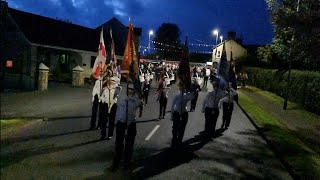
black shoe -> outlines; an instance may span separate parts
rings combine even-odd
[[[165,119],[164,115],[162,118],[163,119]]]

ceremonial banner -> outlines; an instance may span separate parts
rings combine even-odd
[[[106,53],[104,41],[103,34],[103,29],[102,27],[100,34],[100,41],[98,49],[98,55],[95,60],[95,62],[93,67],[92,72],[95,78],[98,79],[103,71],[105,71],[106,63]]]
[[[232,88],[236,90],[237,88],[236,76],[235,71],[235,63],[233,59],[233,55],[231,50],[230,62],[229,71],[229,82],[233,83],[232,84]]]
[[[123,58],[124,58],[121,65],[121,74],[125,74],[134,73],[134,76],[137,80],[139,77],[138,59],[137,55],[134,42],[133,27],[132,23],[130,21],[129,26],[129,27],[127,39],[125,50]]]
[[[182,56],[179,63],[179,67],[177,75],[178,75],[179,82],[179,86],[182,88],[187,90],[187,91],[191,89],[191,76],[190,72],[189,57],[189,53],[187,49],[182,52]]]
[[[229,76],[227,60],[226,56],[225,43],[223,43],[223,48],[221,58],[219,63],[218,66],[216,81],[216,82],[219,86],[218,85],[219,89],[224,90],[226,87],[226,80],[228,80],[228,74]]]
[[[110,55],[116,69],[117,65],[117,59],[115,51],[115,46],[113,37],[112,33],[112,29],[110,29],[111,44],[111,55]]]

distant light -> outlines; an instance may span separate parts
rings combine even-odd
[[[213,33],[214,35],[218,35],[218,30],[214,30]]]
[[[149,32],[149,35],[153,35],[153,31],[151,29]]]

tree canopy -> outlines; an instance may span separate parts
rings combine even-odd
[[[291,60],[294,68],[303,69],[316,70],[320,70],[320,58],[319,54],[320,44],[320,5],[319,0],[300,0],[299,5],[297,0],[266,0],[269,9],[271,14],[271,20],[274,27],[274,36],[272,45],[272,49],[280,58],[286,62]]]
[[[179,56],[177,56],[181,50],[180,37],[181,33],[180,29],[176,24],[168,23],[164,23],[156,30],[156,35],[154,39],[154,47],[157,48],[157,53],[161,58],[166,59],[175,59]]]

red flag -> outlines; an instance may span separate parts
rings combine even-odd
[[[106,53],[104,41],[103,34],[103,29],[102,27],[100,34],[100,41],[98,49],[98,55],[95,60],[95,62],[93,67],[92,72],[95,78],[98,79],[102,73],[103,72],[105,71],[106,63]]]
[[[121,74],[127,74],[131,72],[133,72],[135,73],[135,77],[138,78],[139,74],[138,63],[137,54],[135,48],[133,32],[133,26],[131,22],[129,24],[129,28],[128,33],[126,45],[123,58],[124,58],[122,62],[121,69]]]

